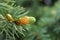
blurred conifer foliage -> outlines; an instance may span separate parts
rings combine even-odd
[[[19,18],[24,17],[29,11],[28,10],[25,10],[25,8],[22,7],[20,7],[20,5],[17,6],[15,5],[15,1],[12,1],[12,0],[0,0],[0,40],[24,40],[24,38],[26,36],[25,34],[26,34],[27,31],[27,34],[30,28],[29,27],[27,27],[28,25],[24,25],[22,26],[22,25],[17,25],[17,23],[16,23],[18,21]],[[26,27],[25,27],[26,26]]]
[[[29,25],[27,27],[23,27],[23,29],[26,31],[23,31],[23,33],[20,33],[20,38],[22,37],[22,39],[19,40],[60,40],[60,0],[13,0],[13,1],[9,0],[8,2],[3,0],[0,0],[0,2],[3,2],[3,1],[6,2],[8,5],[10,5],[9,8],[10,8],[11,4],[13,5],[12,2],[14,3],[14,6],[13,9],[15,9],[17,11],[15,8],[15,7],[17,7],[19,4],[21,7],[23,7],[30,12],[27,15],[36,17],[36,21],[35,24]],[[15,13],[15,11],[12,12],[12,15],[14,15],[13,12]],[[11,9],[8,9],[10,13]],[[18,37],[15,37],[15,38],[19,39]],[[14,17],[16,16],[18,18],[16,14]],[[23,36],[21,36],[21,34],[23,34]],[[0,37],[1,38],[1,37],[4,37],[2,36]],[[19,32],[17,32],[19,34]],[[15,24],[14,25],[15,26]],[[29,29],[31,29],[29,30]],[[25,33],[23,34],[23,33]],[[25,34],[25,36],[24,35]],[[19,8],[18,9],[19,9]],[[5,11],[4,12],[5,12]],[[25,12],[25,11],[24,12]],[[24,14],[24,13],[23,13]],[[4,14],[3,14],[4,15]],[[11,23],[10,23],[11,24]],[[25,25],[24,25],[25,26]],[[22,28],[21,28],[22,29]],[[14,30],[14,29],[13,29]],[[6,36],[6,35],[5,35]],[[13,36],[12,37],[13,37]]]

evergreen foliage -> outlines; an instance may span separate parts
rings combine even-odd
[[[7,0],[9,1],[5,0],[0,0],[0,40],[60,40],[60,0]],[[6,14],[9,14],[7,13],[11,14],[12,17],[18,21],[18,18],[20,18],[26,15],[30,16],[34,16],[36,18],[36,22],[35,23],[30,25],[31,24],[26,25],[22,25],[21,27],[21,25],[19,26],[14,23],[15,22],[10,22],[6,20]]]
[[[24,31],[28,30],[20,25],[21,26],[19,26],[13,22],[9,22],[6,18],[6,14],[11,14],[11,15],[17,22],[18,18],[25,16],[29,11],[25,10],[23,7],[17,6],[12,6],[14,5],[10,6],[12,5],[8,5],[8,3],[0,3],[0,40],[24,40],[22,39],[26,36],[25,35]],[[8,17],[9,17],[9,16],[8,15]]]

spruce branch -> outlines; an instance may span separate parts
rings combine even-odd
[[[15,19],[17,19],[27,14],[29,11],[28,11],[21,7],[17,6],[18,7],[11,6],[5,3],[0,3],[0,33],[1,31],[0,36],[1,38],[2,36],[1,40],[23,40],[23,38],[25,35],[23,31],[24,30],[26,30],[22,28],[24,27],[16,25],[14,22],[10,22],[7,20],[6,19],[6,14],[9,14],[7,13],[11,14],[11,16]],[[5,38],[5,36],[6,36],[6,37]]]

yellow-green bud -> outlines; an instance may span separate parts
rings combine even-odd
[[[36,21],[35,17],[29,17],[29,23],[31,24],[35,22],[36,22]]]

